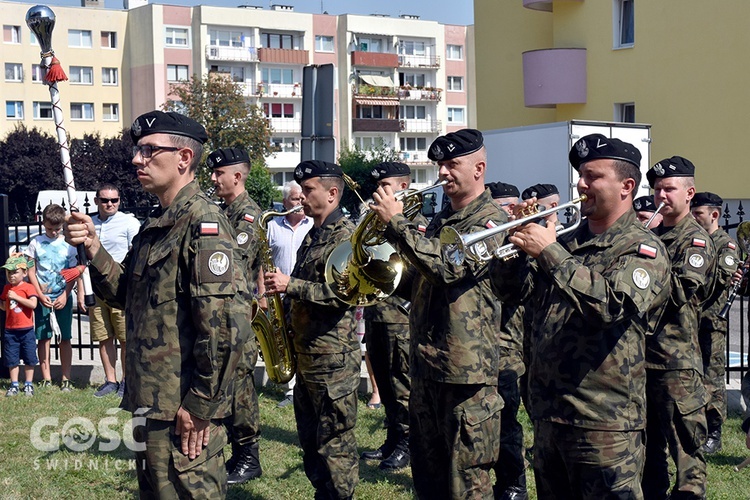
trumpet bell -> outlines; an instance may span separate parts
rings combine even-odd
[[[455,266],[460,266],[464,262],[466,255],[465,245],[461,236],[453,227],[447,226],[440,231],[440,241],[444,258]]]

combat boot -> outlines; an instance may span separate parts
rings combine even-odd
[[[398,442],[397,434],[389,429],[387,433],[386,441],[378,449],[370,451],[366,451],[361,454],[361,460],[382,460],[390,456],[394,451]]]
[[[528,494],[526,488],[522,486],[511,486],[504,491],[501,496],[497,497],[500,500],[528,500]]]
[[[253,443],[240,446],[239,457],[235,467],[232,472],[228,475],[227,482],[228,485],[240,484],[250,480],[258,478],[262,475],[262,468],[259,459],[259,448],[257,443]]]
[[[716,453],[722,449],[721,434],[721,427],[713,429],[708,433],[707,440],[702,447],[702,451],[707,455],[711,455]]]
[[[233,440],[232,440],[231,444],[232,452],[230,459],[225,462],[226,470],[228,475],[232,474],[239,460],[241,452],[241,446]]]
[[[379,464],[379,469],[384,470],[397,470],[405,467],[410,464],[409,443],[408,436],[400,440],[392,453],[384,460]]]

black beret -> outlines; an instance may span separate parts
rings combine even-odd
[[[554,195],[559,194],[558,188],[553,184],[536,184],[524,190],[521,197],[525,200],[535,197],[539,199],[545,198]]]
[[[231,147],[233,148],[222,148],[211,152],[206,161],[209,168],[218,168],[231,165],[243,163],[250,163],[249,155],[244,149]]]
[[[520,194],[518,188],[514,185],[501,182],[493,182],[485,185],[486,188],[490,190],[493,199],[499,198],[512,197],[519,197]]]
[[[383,162],[375,166],[371,173],[371,177],[376,181],[386,178],[409,176],[412,174],[409,166],[400,162]]]
[[[634,165],[640,168],[641,156],[640,151],[633,145],[614,138],[608,138],[601,134],[590,134],[579,139],[570,150],[569,155],[569,160],[574,169],[579,170],[580,166],[587,162],[599,159],[612,159],[625,161]]]
[[[470,154],[480,150],[483,145],[483,135],[479,130],[471,129],[462,129],[456,132],[449,133],[434,140],[429,149],[428,154],[429,159],[436,161],[448,160]]]
[[[633,207],[635,211],[641,211],[656,212],[656,207],[653,195],[646,195],[634,199],[633,203]]]
[[[184,115],[174,112],[164,112],[156,110],[139,116],[134,122],[131,127],[130,134],[134,144],[137,144],[138,140],[145,136],[158,133],[179,135],[189,137],[203,144],[208,138],[205,128],[200,124],[194,120]]]
[[[695,172],[695,167],[691,161],[681,156],[673,156],[673,157],[662,160],[654,165],[647,173],[647,178],[652,189],[657,178],[680,177],[693,177]]]
[[[723,207],[723,199],[719,196],[713,193],[709,192],[702,192],[700,193],[696,193],[691,201],[691,207],[699,207],[703,206],[714,207]]]
[[[307,160],[298,164],[294,171],[294,178],[298,183],[304,180],[317,177],[343,177],[343,173],[340,167],[336,164],[320,160]]]

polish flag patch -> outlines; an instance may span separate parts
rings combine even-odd
[[[705,247],[706,245],[706,241],[703,239],[697,238],[693,238],[692,242],[692,246],[697,247]]]
[[[200,224],[200,235],[202,236],[219,235],[219,226],[218,222],[204,222]]]
[[[419,224],[418,227],[418,231],[422,233],[425,233],[426,231],[426,226],[421,224]]]
[[[488,229],[492,228],[497,227],[497,225],[494,221],[490,220],[488,220],[485,225]]]
[[[654,247],[650,246],[646,244],[640,244],[638,248],[638,254],[641,255],[651,258],[655,258],[657,254],[657,249]]]
[[[732,242],[728,242],[727,245],[728,248],[732,250],[734,250],[736,249],[736,245]]]
[[[251,215],[249,214],[245,214],[244,216],[244,220],[250,223],[253,223],[255,218]]]

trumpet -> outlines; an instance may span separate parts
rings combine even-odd
[[[440,239],[443,255],[446,260],[457,266],[462,265],[467,257],[478,262],[488,261],[494,258],[506,260],[517,256],[520,249],[511,243],[501,245],[497,243],[497,237],[523,225],[533,222],[538,222],[551,215],[561,210],[571,209],[578,216],[574,224],[566,228],[558,225],[557,232],[558,236],[574,231],[580,224],[581,220],[580,209],[576,205],[589,199],[585,194],[579,197],[559,206],[537,212],[527,217],[519,219],[491,228],[466,235],[462,235],[452,227],[446,226],[441,230]]]

